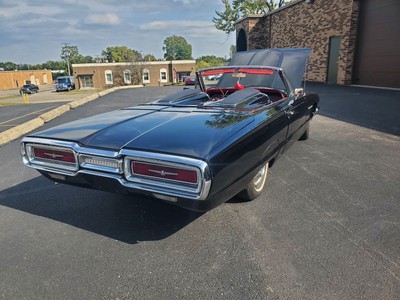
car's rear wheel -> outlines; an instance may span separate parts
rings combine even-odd
[[[256,198],[264,191],[268,175],[269,163],[267,162],[261,167],[257,173],[249,183],[244,190],[240,192],[239,197],[246,201],[250,201],[255,199]]]

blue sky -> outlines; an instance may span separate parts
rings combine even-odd
[[[62,0],[0,0],[0,61],[6,62],[37,64],[52,60],[60,61],[60,54],[62,43],[68,43],[78,47],[80,54],[96,57],[109,46],[125,46],[146,54],[152,54],[159,58],[163,57],[162,45],[165,38],[172,35],[181,35],[192,45],[193,50],[192,55],[194,59],[204,55],[229,56],[229,48],[235,41],[234,32],[228,36],[223,32],[215,29],[212,19],[216,10],[223,10],[222,2],[218,0]]]

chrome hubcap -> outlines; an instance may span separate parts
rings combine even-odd
[[[253,184],[256,191],[258,192],[262,190],[264,185],[268,170],[268,164],[267,164],[263,166],[255,176],[253,179]]]

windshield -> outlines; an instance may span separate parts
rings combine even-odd
[[[68,83],[69,82],[69,78],[58,78],[57,81],[59,83]]]
[[[215,69],[208,69],[200,70],[199,75],[203,80],[206,90],[210,88],[221,88],[238,89],[251,87],[258,88],[270,88],[280,90],[287,90],[280,76],[277,69],[269,68],[232,67],[225,67],[227,68]]]

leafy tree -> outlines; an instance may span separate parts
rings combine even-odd
[[[225,7],[225,11],[215,11],[218,17],[213,17],[213,22],[216,28],[223,31],[228,34],[235,30],[235,23],[241,18],[248,15],[253,14],[264,14],[275,9],[280,7],[291,1],[289,0],[232,0],[232,5],[229,0],[221,0]]]
[[[196,59],[196,69],[208,68],[209,67],[220,66],[225,64],[225,59],[221,57],[217,57],[212,55],[207,55],[209,56],[203,56]]]
[[[192,46],[181,36],[177,36],[173,35],[166,38],[164,41],[163,51],[165,51],[164,56],[165,59],[170,60],[179,60],[192,59]]]
[[[143,61],[155,61],[157,60],[155,56],[151,54],[147,54],[143,57]]]
[[[104,49],[102,52],[102,56],[109,62],[130,62],[141,61],[142,59],[142,54],[139,52],[135,50],[131,49],[126,46],[115,46],[113,47],[107,47],[105,51]]]
[[[114,72],[113,71],[114,86],[132,85],[136,85],[140,83],[142,80],[142,66],[140,65],[132,64],[121,66],[117,66]],[[129,76],[130,78],[130,83],[125,80],[128,79],[124,76]],[[129,75],[125,75],[125,74],[128,70]]]
[[[198,62],[196,59],[196,69],[199,70],[205,68],[209,68],[210,66],[211,65],[207,62],[203,60],[199,60]]]
[[[55,71],[57,70],[61,72],[55,73],[52,72],[52,78],[54,79],[60,76],[67,74],[67,67],[64,61],[48,61],[46,62],[41,64],[41,69],[46,69]]]
[[[79,51],[77,46],[73,46],[67,43],[64,43],[64,45],[61,50],[61,53],[60,57],[65,61],[67,65],[68,75],[70,75],[71,74],[70,69],[70,65],[75,57],[79,55]]]
[[[61,59],[67,61],[67,60],[71,61],[74,58],[80,55],[79,52],[78,48],[77,46],[73,46],[66,43],[65,43],[61,50]]]
[[[61,70],[65,69],[65,65],[64,62],[60,61],[48,61],[44,63],[43,62],[42,67],[43,69],[60,70]]]
[[[90,63],[94,62],[94,60],[92,56],[84,56],[79,54],[79,55],[74,57],[71,59],[71,63]]]
[[[11,62],[0,62],[0,68],[2,68],[6,71],[12,71],[16,70],[17,66],[15,63]]]
[[[90,56],[84,56],[80,54],[77,46],[73,46],[68,44],[69,43],[65,43],[61,50],[61,59],[63,59],[67,64],[67,72],[69,76],[70,74],[70,65],[76,63],[89,63],[93,62],[93,58]],[[65,69],[63,68],[59,68],[58,70]]]

